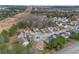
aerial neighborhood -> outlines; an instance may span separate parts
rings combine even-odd
[[[70,6],[69,7],[65,6],[65,7],[60,6],[62,7],[54,6],[55,7],[51,6],[1,6],[0,9],[0,53],[7,53],[22,54],[20,53],[25,54],[38,54],[43,53],[41,54],[52,53],[57,53],[55,52],[62,50],[60,49],[66,48],[66,47],[71,45],[78,41],[79,41],[79,10],[76,8],[79,8],[79,7],[73,6],[74,7]]]

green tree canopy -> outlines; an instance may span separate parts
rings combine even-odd
[[[8,31],[4,30],[1,32],[1,35],[5,42],[8,42],[9,38],[9,34]]]
[[[17,23],[17,27],[21,29],[24,28],[26,28],[27,24],[26,22],[22,21],[21,21]]]
[[[56,50],[59,46],[59,48],[63,48],[65,43],[68,41],[63,37],[61,36],[57,36],[57,38],[53,38],[49,41],[48,45],[47,43],[49,49],[56,48]]]
[[[15,25],[13,25],[9,30],[9,35],[11,36],[15,34],[17,30],[17,26]]]

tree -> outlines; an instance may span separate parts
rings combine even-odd
[[[26,28],[27,24],[25,23],[27,22],[21,21],[19,22],[18,22],[16,26],[21,29],[24,28]]]
[[[79,40],[79,32],[76,32],[72,31],[71,34],[70,38],[74,39]]]
[[[57,50],[57,47],[63,48],[65,43],[66,43],[66,39],[64,37],[60,36],[58,36],[55,40],[54,38],[54,42],[57,44],[53,47],[56,47]]]
[[[1,43],[0,46],[0,53],[4,53],[6,48],[6,44],[5,43]]]
[[[12,53],[16,53],[19,54],[23,52],[21,51],[24,51],[23,47],[20,45],[16,44],[15,46],[14,44],[12,51],[14,52]]]
[[[29,49],[33,46],[30,44],[26,45],[28,46],[23,46],[20,44],[15,44],[13,47],[12,52],[13,50],[13,53],[21,54],[22,53],[29,53],[31,51]]]
[[[1,32],[1,35],[4,40],[4,42],[8,42],[9,38],[9,35],[8,31],[4,30]]]
[[[9,35],[11,36],[15,34],[17,30],[17,26],[15,25],[13,25],[9,30]]]
[[[48,42],[50,43],[46,43],[49,49],[55,48],[57,50],[64,47],[65,42],[66,44],[66,39],[65,38],[61,36],[57,36],[57,38],[53,38]]]

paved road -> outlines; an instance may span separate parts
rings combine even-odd
[[[72,45],[59,51],[55,54],[79,54],[79,42],[78,42],[76,43],[75,43]]]

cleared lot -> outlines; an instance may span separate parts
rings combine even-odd
[[[12,25],[17,23],[17,22],[21,20],[19,19],[25,16],[29,15],[32,9],[31,7],[28,7],[24,12],[17,14],[12,17],[9,17],[4,20],[0,21],[0,32],[1,34],[2,30],[8,30]]]

